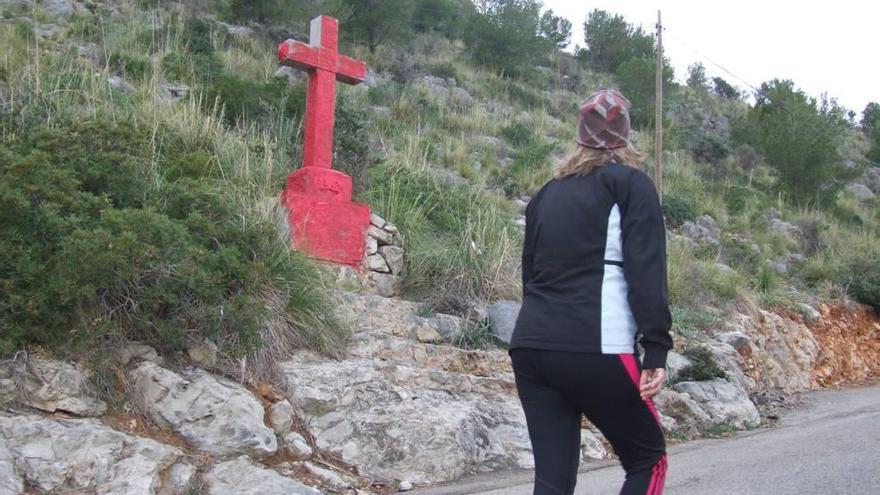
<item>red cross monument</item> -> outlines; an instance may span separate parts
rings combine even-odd
[[[363,82],[366,74],[366,63],[338,54],[338,19],[322,15],[311,21],[309,44],[289,39],[278,46],[278,57],[280,64],[307,71],[309,75],[307,93],[304,135],[303,166],[289,175],[281,200],[288,210],[293,246],[316,258],[353,265],[361,261],[364,255],[366,231],[370,223],[370,208],[366,205],[352,202],[352,178],[332,168],[335,95],[335,84],[337,80],[354,85]]]

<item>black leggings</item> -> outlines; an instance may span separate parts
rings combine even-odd
[[[568,495],[574,493],[580,456],[581,434],[581,418],[584,414],[603,434],[611,444],[627,473],[620,495],[662,495],[666,470],[665,442],[653,401],[641,399],[638,389],[640,366],[633,354],[608,354],[549,351],[517,348],[510,352],[520,399],[525,413],[535,461],[535,478],[534,495]]]

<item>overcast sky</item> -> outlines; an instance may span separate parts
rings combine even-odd
[[[745,90],[747,84],[725,73],[708,60],[717,63],[754,86],[776,77],[791,79],[807,93],[816,96],[824,91],[860,115],[868,101],[880,101],[880,3],[875,0],[838,0],[830,3],[781,0],[729,0],[725,1],[637,0],[600,1],[544,0],[545,6],[573,23],[572,44],[584,45],[583,24],[588,13],[596,8],[623,15],[629,21],[653,32],[658,8],[662,11],[664,29],[664,51],[674,66],[677,79],[683,82],[688,64],[702,61],[710,77],[718,75]]]

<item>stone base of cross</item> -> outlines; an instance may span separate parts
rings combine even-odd
[[[356,266],[363,258],[365,252],[366,232],[370,224],[370,207],[352,201],[352,178],[332,168],[332,159],[335,93],[335,84],[337,80],[350,84],[360,84],[367,73],[364,62],[352,59],[338,53],[338,21],[332,17],[322,16],[311,20],[309,44],[287,39],[278,46],[279,63],[309,72],[304,133],[303,167],[289,175],[282,199],[289,212],[292,241],[295,248],[317,258]]]

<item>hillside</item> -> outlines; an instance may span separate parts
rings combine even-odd
[[[67,420],[69,445],[99,437],[111,463],[140,465],[143,493],[222,493],[218,487],[242,472],[247,484],[276,483],[280,492],[313,493],[292,479],[332,492],[397,489],[399,482],[434,483],[482,470],[528,467],[531,458],[511,379],[500,326],[521,295],[519,264],[524,209],[531,195],[552,176],[552,166],[572,148],[579,102],[599,86],[631,86],[643,67],[630,60],[608,69],[547,44],[512,71],[468,33],[422,28],[376,44],[348,35],[343,17],[340,51],[368,62],[365,84],[337,87],[335,166],[354,177],[356,198],[396,227],[404,255],[383,288],[366,274],[314,262],[289,249],[289,232],[279,199],[287,174],[300,165],[305,74],[278,66],[274,47],[287,36],[304,39],[311,4],[275,23],[232,2],[0,1],[0,253],[0,436],[0,460],[61,431],[57,415],[101,418]],[[814,102],[780,81],[765,85],[767,100],[753,103],[699,80],[687,86],[671,83],[666,98],[663,199],[669,238],[669,281],[677,354],[669,361],[675,387],[657,400],[671,436],[681,440],[766,423],[773,409],[799,390],[864,381],[880,372],[877,309],[880,305],[880,168],[871,161],[875,139],[825,102]],[[19,460],[8,472],[30,493],[46,493],[78,483]],[[651,111],[636,85],[637,147],[653,150]],[[608,455],[597,433],[586,428],[584,457]],[[834,137],[831,148],[804,146],[799,131]],[[82,468],[89,453],[76,450],[62,461],[94,478],[94,470]],[[200,419],[184,418],[181,411],[208,411]]]

